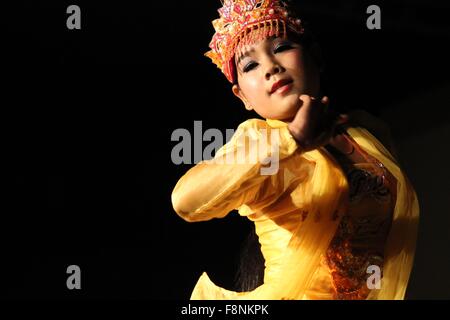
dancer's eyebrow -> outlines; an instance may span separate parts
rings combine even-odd
[[[250,50],[249,50],[240,55],[237,60],[237,65],[239,65],[241,61],[245,58],[250,56],[250,52],[254,52],[256,50],[252,49]]]
[[[247,57],[250,56],[250,53],[255,51],[255,49],[254,48],[250,48],[252,49],[246,51],[238,57],[236,64],[239,65],[242,60]],[[273,41],[278,38],[280,38],[275,35],[274,35],[267,37],[266,41]]]

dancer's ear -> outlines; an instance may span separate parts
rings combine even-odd
[[[253,108],[245,97],[245,96],[239,86],[240,85],[234,84],[232,87],[232,91],[234,95],[240,99],[244,104],[246,109],[250,111],[251,110],[253,110]]]

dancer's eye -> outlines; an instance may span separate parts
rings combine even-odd
[[[281,43],[275,47],[274,52],[275,53],[277,53],[285,51],[290,49],[293,48],[292,44],[288,43]]]
[[[246,73],[252,70],[257,67],[258,64],[256,62],[252,61],[248,63],[244,66],[243,71],[245,73]]]

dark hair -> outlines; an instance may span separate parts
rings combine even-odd
[[[241,250],[238,268],[235,279],[235,290],[240,292],[253,290],[263,284],[264,277],[265,261],[261,251],[261,247],[253,224],[251,231],[244,242]]]

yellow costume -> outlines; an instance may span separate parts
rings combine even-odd
[[[359,164],[366,173],[377,169],[373,164],[385,169],[387,179],[385,184],[371,188],[361,200],[356,193],[353,200],[349,194],[348,178],[335,158],[324,147],[307,153],[300,150],[283,121],[251,119],[241,124],[232,139],[216,153],[216,160],[241,148],[242,141],[246,141],[246,145],[255,146],[250,140],[258,140],[262,136],[245,134],[250,130],[257,131],[279,129],[279,169],[276,174],[265,176],[260,174],[261,162],[238,164],[219,164],[211,160],[203,161],[192,168],[179,181],[172,192],[172,202],[177,213],[187,221],[202,221],[225,216],[234,209],[254,222],[265,261],[264,284],[250,292],[233,292],[217,286],[211,282],[206,273],[200,276],[190,299],[403,299],[412,267],[415,247],[419,210],[415,192],[393,157],[373,135],[363,128],[347,128],[346,132],[375,163]],[[380,289],[368,290],[365,282],[368,275],[365,271],[370,264],[379,266],[384,270]],[[258,150],[245,148],[246,158]],[[348,272],[346,268],[358,268]]]

